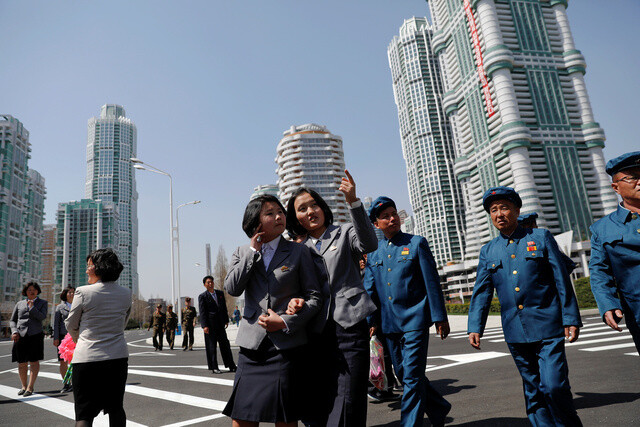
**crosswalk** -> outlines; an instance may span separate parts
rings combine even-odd
[[[579,339],[572,343],[566,342],[566,348],[580,347],[579,351],[592,352],[608,351],[622,349],[634,349],[635,347],[632,337],[628,330],[623,325],[623,331],[619,332],[612,329],[603,323],[599,317],[589,317],[583,320],[584,325],[580,330]],[[496,343],[505,342],[504,336],[501,327],[485,328],[482,340],[485,342]],[[457,332],[449,335],[450,339],[467,339],[469,335],[465,332]],[[629,356],[639,356],[637,351],[623,352],[623,354]]]
[[[211,375],[205,365],[183,364],[170,364],[180,359],[175,357],[176,353],[157,353],[144,351],[131,353],[125,399],[125,409],[131,426],[160,425],[171,427],[197,425],[229,425],[229,420],[221,413],[231,393],[233,384],[233,375]],[[0,400],[21,402],[39,413],[49,413],[48,427],[67,425],[74,420],[73,395],[56,393],[62,387],[56,359],[41,362],[36,394],[25,398],[17,395],[18,373],[16,367],[0,372]],[[621,333],[610,329],[596,317],[583,319],[584,323],[578,342],[566,344],[567,351],[602,352],[616,352],[616,356],[638,357],[631,336],[626,328]],[[465,364],[478,363],[492,359],[511,357],[505,346],[498,345],[505,340],[500,326],[486,329],[483,340],[492,344],[483,346],[483,351],[468,350],[457,354],[440,354],[436,351],[430,352],[426,372],[430,372],[455,368]],[[450,334],[450,340],[467,340],[467,333],[463,331]],[[95,426],[108,425],[108,417],[102,414],[95,419]],[[155,413],[161,411],[164,423],[157,423],[158,416],[149,418],[149,408]],[[459,345],[450,348],[461,349]],[[40,390],[54,390],[49,392]]]

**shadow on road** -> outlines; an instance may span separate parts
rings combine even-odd
[[[433,387],[444,396],[451,395],[457,393],[462,390],[471,389],[476,388],[476,385],[464,385],[456,386],[452,384],[460,381],[457,379],[440,379],[438,380],[429,381]]]
[[[639,399],[640,399],[640,393],[599,393],[577,392],[579,393],[574,393],[580,397],[574,398],[574,404],[577,409],[593,408],[598,407],[621,403],[630,403]]]
[[[529,427],[530,425],[527,418],[512,418],[508,417],[500,418],[495,418],[458,424],[450,424],[454,421],[451,417],[447,417],[446,421],[446,425],[448,425],[459,427]],[[376,424],[371,427],[400,427],[401,425],[399,420],[384,424]],[[427,418],[425,418],[425,426],[431,426]]]

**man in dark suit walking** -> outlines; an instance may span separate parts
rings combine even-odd
[[[204,276],[203,283],[207,290],[198,296],[200,316],[200,323],[204,333],[206,352],[208,367],[214,374],[222,373],[218,368],[216,345],[219,343],[222,357],[224,364],[231,372],[235,372],[236,368],[228,339],[225,330],[229,322],[229,318],[223,291],[214,289],[214,280],[212,276]]]

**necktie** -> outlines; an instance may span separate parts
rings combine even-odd
[[[321,249],[322,240],[318,239],[315,245],[316,248],[319,253]]]
[[[261,250],[263,261],[265,268],[267,268],[269,264],[270,258],[269,253],[270,255],[270,246],[266,245],[263,245],[261,249]]]

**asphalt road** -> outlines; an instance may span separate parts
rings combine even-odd
[[[130,352],[128,381],[125,404],[129,425],[193,426],[229,426],[231,421],[220,413],[230,395],[234,374],[227,372],[215,376],[206,369],[204,349],[198,348],[188,353],[179,350],[156,352],[145,342],[151,332],[143,331],[126,332]],[[500,327],[486,330],[481,352],[470,347],[463,332],[454,332],[445,342],[431,336],[427,374],[433,384],[453,405],[447,424],[457,426],[528,426],[520,378],[502,337]],[[572,388],[578,412],[585,426],[614,425],[618,427],[640,425],[640,360],[628,332],[618,333],[607,329],[596,316],[583,316],[584,327],[577,343],[567,346]],[[36,384],[36,394],[27,398],[18,397],[19,382],[16,365],[10,362],[11,342],[0,341],[0,425],[53,427],[73,425],[73,394],[60,394],[61,381],[51,340],[45,340],[45,361],[41,363],[41,372]],[[400,410],[398,401],[381,403],[370,401],[368,412],[368,426],[399,426]],[[96,419],[95,425],[107,425],[105,416]],[[425,417],[425,427],[430,424]]]

